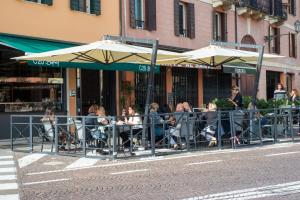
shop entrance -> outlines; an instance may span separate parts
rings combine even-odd
[[[115,86],[116,80],[115,71],[93,70],[81,69],[81,92],[80,96],[82,114],[87,116],[89,107],[93,104],[104,106],[107,114],[112,115],[116,113],[116,105],[115,101],[116,93],[115,95],[116,89],[116,84]]]

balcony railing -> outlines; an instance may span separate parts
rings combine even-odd
[[[269,0],[238,0],[239,4],[237,4],[241,7],[246,7],[256,11],[261,12],[267,14],[269,13],[270,5],[270,4]]]
[[[272,23],[284,22],[283,21],[287,20],[287,13],[288,5],[286,3],[282,3],[282,1],[280,0],[273,0],[275,1],[270,1],[270,7],[269,11],[270,21]]]

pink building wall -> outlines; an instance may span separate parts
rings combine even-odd
[[[150,31],[139,29],[132,29],[130,26],[129,0],[123,0],[123,13],[124,11],[124,1],[126,4],[126,12],[124,16],[126,15],[126,22],[123,16],[123,24],[122,29],[123,35],[130,37],[155,39],[159,39],[159,43],[162,45],[192,49],[203,47],[208,45],[212,38],[212,9],[213,11],[212,5],[196,0],[186,0],[183,2],[194,3],[195,7],[195,32],[196,34],[194,39],[182,37],[175,36],[174,29],[174,5],[173,0],[156,0],[156,20],[157,26],[156,31]]]
[[[174,47],[178,47],[190,49],[196,49],[202,47],[207,46],[212,39],[212,12],[214,9],[211,3],[206,0],[184,0],[185,2],[194,3],[195,7],[195,33],[196,37],[193,39],[175,36],[174,31],[174,0],[156,0],[157,22],[157,27],[156,31],[150,31],[138,29],[132,29],[130,26],[129,0],[123,0],[123,12],[125,9],[127,13],[123,13],[122,31],[123,35],[131,37],[159,39],[160,44]],[[273,66],[269,64],[262,67],[259,85],[259,89],[258,98],[266,98],[266,92],[267,88],[266,81],[266,75],[267,71],[275,71],[283,73],[289,73],[293,74],[293,88],[297,88],[300,89],[300,47],[300,43],[299,34],[297,37],[297,45],[298,49],[296,58],[289,58],[289,39],[287,35],[280,37],[281,55],[286,57],[280,59],[270,61],[275,63]],[[252,17],[238,16],[237,21],[237,41],[240,42],[245,35],[249,35],[253,37],[257,45],[265,45],[265,52],[268,53],[268,45],[264,40],[264,36],[268,36],[269,22],[265,19],[255,19]],[[297,19],[300,19],[300,5],[297,1],[297,15],[295,16],[288,14],[288,19],[279,26],[280,30],[280,34],[294,33],[293,29],[294,23]],[[227,22],[228,42],[235,42],[235,34],[234,9],[233,8],[224,12],[227,13]],[[222,11],[222,8],[218,8],[214,10]],[[124,8],[124,3],[126,3],[126,8]],[[288,0],[283,0],[284,2]]]

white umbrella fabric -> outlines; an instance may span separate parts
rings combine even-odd
[[[202,65],[210,67],[216,67],[222,65],[226,63],[235,62],[248,62],[256,60],[259,56],[259,53],[255,52],[241,50],[226,48],[214,45],[209,45],[209,46],[195,50],[190,51],[183,53],[181,58],[171,59],[173,58],[167,59],[157,59],[157,64],[176,65]],[[281,58],[283,56],[279,56],[270,54],[264,54],[263,57],[267,59]]]
[[[122,42],[111,40],[103,40],[84,45],[74,47],[34,54],[19,57],[11,58],[18,60],[48,61],[61,62],[91,63],[109,64],[116,63],[141,63],[145,64],[151,61],[152,52],[152,48],[143,47],[121,43]],[[178,53],[167,51],[162,50],[158,50],[157,55],[157,59],[163,59],[178,58],[183,56]]]

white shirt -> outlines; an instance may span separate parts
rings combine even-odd
[[[130,116],[128,120],[129,124],[131,124],[134,126],[131,128],[136,129],[143,128],[142,123],[141,117],[140,117],[138,113],[135,113],[134,116]]]

